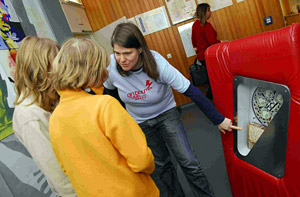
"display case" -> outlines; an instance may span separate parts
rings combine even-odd
[[[233,104],[234,120],[236,125],[243,128],[241,131],[236,131],[234,134],[234,150],[237,157],[276,177],[282,177],[284,173],[288,126],[290,102],[290,92],[287,86],[270,82],[238,76],[234,78],[233,85]]]

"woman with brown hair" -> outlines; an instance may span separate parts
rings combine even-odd
[[[197,18],[192,27],[192,44],[197,54],[197,59],[199,60],[202,65],[206,65],[205,58],[205,50],[210,46],[217,43],[220,43],[220,40],[217,39],[217,34],[215,30],[211,24],[207,21],[211,16],[210,5],[206,3],[202,3],[197,6],[195,15]],[[209,88],[206,95],[207,98],[213,100],[213,97],[211,87],[209,83]]]
[[[197,104],[214,124],[218,126],[219,130],[224,133],[232,130],[232,124],[231,120],[222,116],[208,99],[196,88],[177,70],[163,57],[155,51],[149,49],[143,36],[138,27],[131,23],[122,23],[117,26],[113,33],[111,41],[114,51],[110,58],[109,75],[108,79],[103,83],[105,88],[111,90],[117,89],[121,100],[126,104],[126,109],[133,118],[139,124],[146,136],[148,145],[151,149],[154,155],[156,167],[154,173],[151,175],[161,192],[161,196],[184,196],[176,171],[171,161],[168,146],[176,158],[189,182],[193,192],[197,196],[214,196],[213,191],[204,173],[201,165],[196,157],[184,130],[182,121],[177,110],[171,87],[189,97]]]
[[[60,196],[76,196],[72,186],[67,176],[64,174],[59,165],[51,145],[48,129],[49,121],[51,114],[58,102],[59,97],[52,84],[50,76],[51,65],[60,48],[58,44],[50,39],[33,36],[28,36],[22,40],[21,44],[18,50],[16,59],[15,84],[16,93],[15,108],[13,116],[13,129],[17,137],[24,146],[25,146],[39,168],[44,174],[53,192]]]

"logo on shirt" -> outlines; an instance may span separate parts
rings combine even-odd
[[[128,97],[132,99],[137,100],[145,99],[146,97],[146,92],[152,89],[152,87],[151,86],[153,82],[150,82],[150,80],[146,80],[146,88],[142,90],[132,92],[127,94],[127,98]]]

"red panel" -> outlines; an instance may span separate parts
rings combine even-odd
[[[206,52],[206,61],[216,106],[221,113],[227,117],[233,118],[233,80],[236,75],[273,82],[286,85],[290,89],[291,95],[291,99],[286,156],[285,169],[285,175],[280,179],[273,176],[255,167],[236,157],[233,151],[233,132],[222,136],[222,140],[228,175],[233,195],[236,196],[263,196],[300,196],[300,133],[299,129],[300,113],[300,22],[290,26],[274,31],[267,32],[249,37],[229,42],[225,42],[209,47]]]

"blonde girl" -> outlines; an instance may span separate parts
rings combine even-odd
[[[136,123],[120,104],[117,100],[110,96],[106,95],[95,95],[90,89],[100,87],[107,77],[107,73],[106,69],[109,62],[108,58],[104,50],[95,42],[89,39],[79,39],[73,38],[64,43],[53,64],[53,83],[60,96],[60,101],[53,113],[50,120],[49,130],[52,143],[59,162],[69,178],[78,196],[88,197],[91,196],[112,196],[135,197],[148,196],[155,197],[159,196],[159,191],[150,176],[154,169],[154,159],[151,150],[147,146],[146,140],[144,134]]]
[[[18,50],[16,61],[15,84],[16,93],[15,108],[13,116],[13,129],[17,137],[26,148],[32,156],[37,165],[44,174],[48,182],[54,193],[60,196],[76,196],[76,195],[68,178],[62,171],[54,154],[50,140],[48,129],[49,121],[50,116],[58,101],[59,96],[53,88],[49,73],[51,69],[51,64],[58,52],[60,48],[57,43],[49,39],[36,37],[37,36],[29,36],[24,38]]]

